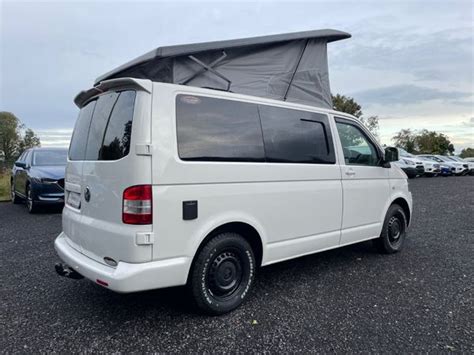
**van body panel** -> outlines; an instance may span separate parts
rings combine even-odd
[[[212,225],[217,228],[226,215],[233,214],[235,219],[230,222],[239,220],[239,215],[242,219],[257,220],[267,238],[264,243],[275,243],[297,237],[300,243],[306,244],[304,237],[317,237],[329,233],[332,237],[320,237],[318,242],[313,242],[313,250],[338,245],[341,221],[342,205],[341,172],[338,164],[257,163],[253,162],[197,161],[185,161],[180,159],[178,152],[175,103],[177,95],[195,93],[195,88],[184,88],[154,83],[155,99],[153,103],[154,146],[153,161],[153,180],[155,187],[157,203],[154,207],[154,219],[168,221],[164,224],[156,223],[155,228],[157,239],[161,245],[155,248],[153,258],[158,259],[166,258],[186,251],[186,255],[195,255],[196,243],[203,240],[207,234],[200,234],[200,225]],[[198,200],[198,219],[193,221],[182,221],[182,201]],[[262,263],[273,262],[275,257],[280,258],[278,253],[266,255],[265,245]],[[166,235],[169,224],[174,226],[180,231],[172,235]],[[221,98],[222,94],[216,91],[215,96],[208,93],[204,96]],[[296,245],[294,255],[301,253]],[[278,250],[279,245],[275,244],[273,250]],[[256,103],[248,99],[244,102]],[[285,249],[285,245],[281,243],[281,248]]]
[[[338,245],[340,233],[342,198],[340,182],[337,178],[333,181],[329,180],[237,183],[156,186],[153,192],[157,202],[154,206],[154,219],[158,221],[155,226],[156,243],[153,258],[157,260],[177,255],[193,256],[197,247],[207,234],[203,233],[201,226],[207,231],[214,229],[228,222],[243,222],[250,221],[250,225],[263,232],[265,244],[267,245],[295,238],[295,244],[308,244],[304,237],[316,237],[312,243],[314,250]],[[188,221],[182,219],[182,202],[191,200],[198,201],[198,219]],[[283,244],[276,244],[272,247],[276,254],[266,254],[266,249],[264,245],[263,264],[274,261],[275,257],[280,258],[278,248],[290,255],[299,255],[301,247],[295,246],[293,253]],[[173,233],[168,232],[173,225]]]

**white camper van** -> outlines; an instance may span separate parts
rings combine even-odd
[[[396,148],[382,149],[373,137],[357,119],[347,114],[304,104],[179,84],[123,77],[105,79],[75,98],[80,111],[71,142],[65,180],[65,205],[63,213],[63,231],[55,240],[55,247],[63,263],[55,265],[58,274],[72,278],[86,278],[111,290],[125,293],[187,284],[198,307],[211,314],[221,314],[236,308],[247,298],[259,267],[301,256],[373,239],[379,250],[391,254],[402,249],[411,217],[412,200],[405,173],[389,162],[399,160]]]
[[[372,239],[383,252],[392,253],[402,249],[411,215],[411,198],[405,174],[388,161],[398,159],[397,154],[387,157],[368,131],[355,118],[343,113],[301,105],[205,89],[133,79],[112,79],[89,91],[83,102],[71,143],[65,181],[66,202],[63,214],[63,231],[56,240],[55,248],[66,265],[58,265],[58,271],[65,274],[74,272],[114,291],[129,292],[189,284],[198,306],[211,313],[222,313],[236,308],[246,297],[259,267],[300,256]],[[357,145],[362,149],[348,149]]]

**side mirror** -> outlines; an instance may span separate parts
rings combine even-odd
[[[399,159],[398,149],[394,147],[389,147],[385,148],[385,155],[384,160],[386,163],[391,162],[398,161]]]
[[[16,167],[17,167],[25,169],[27,168],[27,164],[25,162],[19,161],[17,161],[14,163]]]

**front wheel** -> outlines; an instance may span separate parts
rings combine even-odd
[[[30,186],[28,185],[26,189],[26,205],[29,213],[36,213],[38,210],[38,204],[34,199],[32,191]]]
[[[20,197],[18,197],[15,191],[15,186],[12,180],[11,182],[11,200],[13,204],[17,204],[21,203],[21,201]]]
[[[192,295],[199,309],[209,314],[216,315],[224,314],[237,308],[247,297],[255,276],[256,268],[254,253],[249,243],[240,234],[227,232],[218,235],[207,242],[197,255],[190,274],[189,285]]]
[[[388,210],[385,219],[380,237],[374,240],[374,244],[381,253],[389,254],[398,252],[402,249],[406,236],[407,222],[407,218],[403,209],[398,204],[393,204]]]

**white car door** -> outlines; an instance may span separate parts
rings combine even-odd
[[[341,165],[343,193],[343,213],[340,245],[348,244],[376,237],[380,234],[384,218],[383,213],[386,207],[390,195],[389,170],[381,165],[383,154],[381,150],[368,132],[359,122],[354,119],[335,117],[338,137],[337,141],[340,145],[339,158]]]

